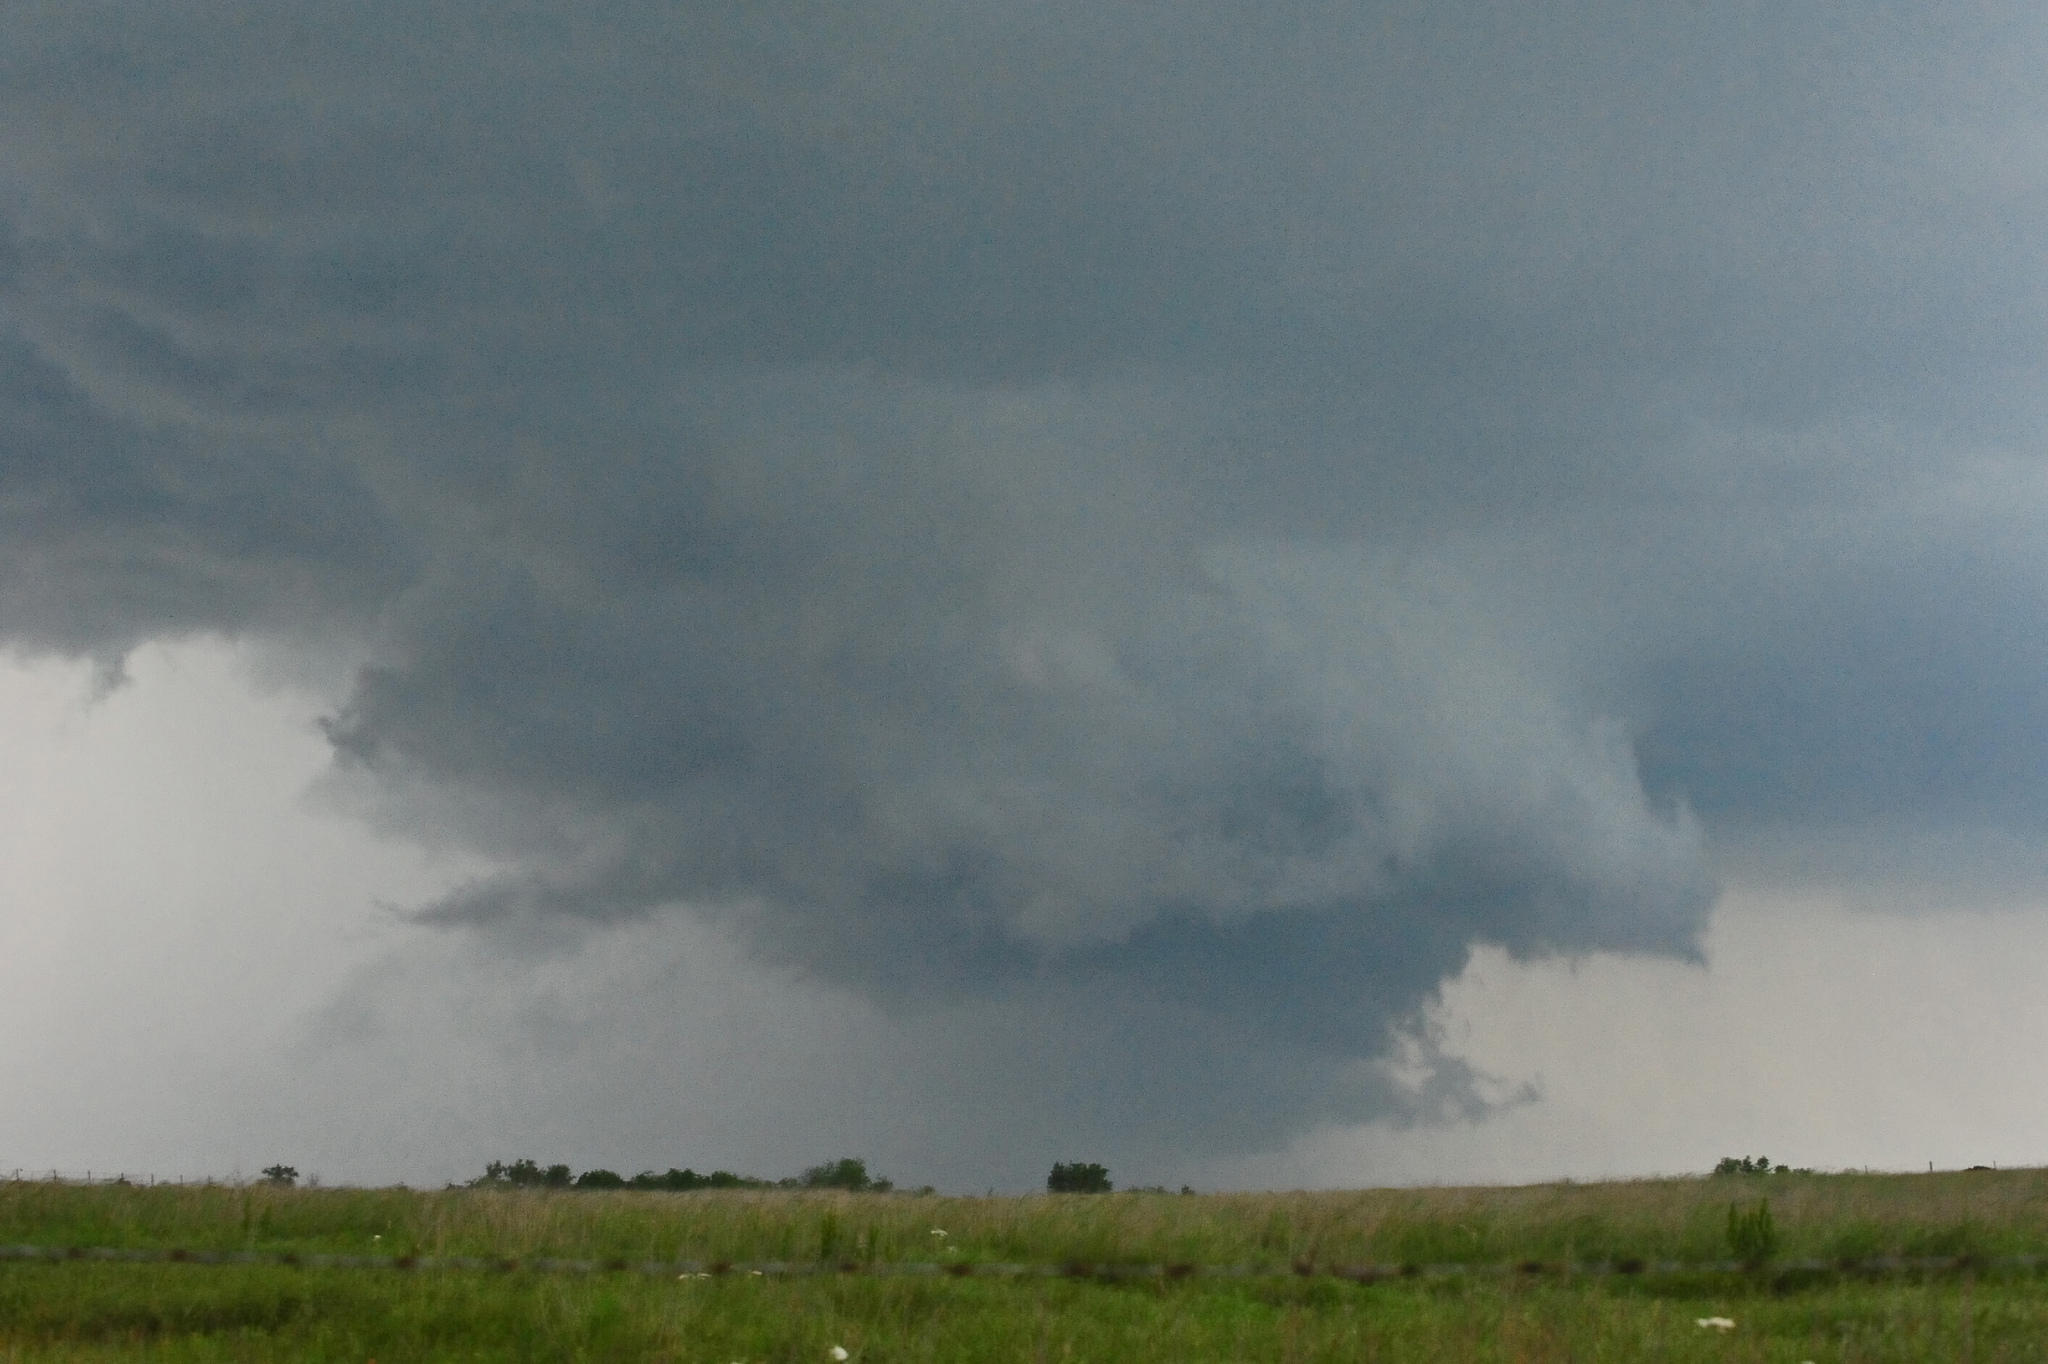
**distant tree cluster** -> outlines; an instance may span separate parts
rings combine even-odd
[[[785,1186],[812,1189],[837,1189],[858,1192],[888,1192],[895,1188],[891,1180],[871,1176],[863,1159],[844,1158],[808,1168],[795,1180],[780,1181]]]
[[[689,1168],[677,1169],[672,1167],[663,1174],[645,1170],[628,1178],[604,1169],[588,1170],[577,1176],[569,1187],[589,1190],[628,1189],[688,1192],[703,1189],[770,1188],[770,1182],[720,1170],[702,1175]]]
[[[702,1175],[689,1168],[671,1168],[664,1173],[646,1171],[627,1177],[601,1167],[574,1174],[566,1163],[543,1166],[530,1159],[489,1162],[483,1175],[468,1182],[467,1187],[565,1189],[594,1191],[627,1189],[684,1192],[701,1190],[786,1188],[843,1190],[855,1192],[887,1192],[894,1189],[893,1181],[871,1175],[863,1159],[849,1157],[810,1167],[799,1176],[770,1181],[719,1170]]]
[[[1815,1172],[1810,1168],[1795,1169],[1785,1164],[1772,1165],[1768,1157],[1760,1155],[1753,1157],[1725,1157],[1719,1160],[1713,1171],[1714,1176],[1789,1174],[1811,1174]]]
[[[1055,1163],[1047,1179],[1047,1191],[1055,1193],[1108,1193],[1112,1188],[1108,1169],[1100,1163]]]
[[[559,1164],[542,1167],[530,1159],[521,1159],[509,1163],[494,1161],[488,1164],[484,1175],[470,1182],[470,1187],[517,1187],[566,1188],[571,1186],[573,1178],[569,1165]]]

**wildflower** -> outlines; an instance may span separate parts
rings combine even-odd
[[[1720,1316],[1712,1316],[1696,1319],[1699,1328],[1710,1328],[1726,1332],[1737,1324],[1733,1319]]]
[[[830,1358],[843,1364],[849,1357],[849,1353],[843,1346],[835,1345],[828,1352]]]
[[[948,1237],[948,1232],[942,1229],[936,1228],[932,1228],[930,1234],[931,1236],[943,1240]]]

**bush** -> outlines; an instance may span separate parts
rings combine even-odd
[[[603,1169],[591,1169],[577,1176],[572,1183],[573,1188],[585,1190],[611,1190],[625,1188],[628,1183],[623,1177],[612,1171]]]
[[[1730,1248],[1735,1258],[1747,1265],[1758,1266],[1768,1261],[1777,1248],[1777,1235],[1767,1200],[1762,1200],[1747,1212],[1742,1212],[1734,1202],[1729,1205],[1727,1235]]]
[[[1908,1234],[1902,1239],[1901,1250],[1904,1255],[1937,1257],[1964,1256],[1982,1253],[1984,1239],[1982,1226],[1965,1217],[1962,1221],[1943,1227],[1923,1227]]]
[[[1047,1179],[1047,1191],[1057,1193],[1109,1193],[1112,1188],[1108,1169],[1100,1163],[1055,1163]]]

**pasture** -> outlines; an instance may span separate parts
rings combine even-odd
[[[1929,1175],[1786,1175],[1535,1186],[1243,1195],[1104,1194],[978,1198],[772,1191],[620,1193],[0,1183],[0,1245],[300,1256],[298,1265],[0,1260],[0,1360],[641,1360],[829,1364],[836,1346],[852,1361],[1735,1360],[2027,1360],[2048,1358],[2048,1275],[2013,1259],[2048,1255],[2048,1173],[2027,1170]],[[1777,1237],[1770,1263],[1729,1269],[1728,1209],[1769,1201]],[[631,1266],[588,1273],[536,1272],[545,1258]],[[422,1268],[412,1257],[468,1257],[518,1268]],[[1951,1267],[1899,1266],[1887,1257],[1967,1257]],[[636,1267],[687,1261],[703,1267],[685,1277]],[[825,1272],[752,1274],[759,1261]],[[373,1260],[387,1267],[335,1267],[328,1255]],[[1362,1265],[1412,1271],[1362,1276]]]

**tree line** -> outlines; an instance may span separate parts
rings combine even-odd
[[[801,1175],[775,1180],[761,1179],[719,1169],[703,1175],[689,1168],[671,1168],[665,1172],[643,1171],[629,1177],[601,1167],[573,1174],[569,1165],[557,1163],[544,1166],[531,1159],[489,1162],[484,1174],[467,1182],[469,1188],[522,1188],[596,1190],[632,1189],[683,1192],[710,1189],[832,1189],[856,1192],[890,1192],[896,1187],[891,1180],[871,1174],[864,1159],[847,1157],[808,1168]],[[918,1192],[933,1192],[928,1186]]]
[[[730,1189],[802,1189],[884,1193],[896,1189],[892,1180],[872,1174],[863,1158],[844,1157],[807,1168],[800,1175],[773,1180],[751,1177],[724,1170],[700,1173],[688,1168],[670,1168],[666,1172],[644,1171],[628,1177],[602,1167],[576,1173],[565,1163],[543,1165],[529,1158],[490,1162],[482,1175],[466,1182],[469,1188],[522,1188],[595,1191],[628,1189],[675,1192]],[[1107,1167],[1095,1162],[1054,1163],[1045,1185],[1053,1193],[1109,1193],[1113,1188]],[[914,1191],[926,1195],[935,1192],[929,1184]]]

